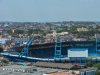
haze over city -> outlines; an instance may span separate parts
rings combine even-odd
[[[100,6],[100,0],[0,0],[0,21],[6,21],[23,22],[47,22],[64,21],[100,21],[100,14],[99,16],[100,12],[99,8]]]

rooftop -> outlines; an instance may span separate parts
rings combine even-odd
[[[43,73],[57,72],[57,71],[65,71],[61,69],[41,68],[41,67],[35,67],[35,66],[10,65],[10,66],[3,66],[3,67],[0,67],[0,75],[43,75]],[[27,71],[26,70],[23,72],[23,70],[26,69],[26,68],[29,69]],[[32,71],[30,71],[32,69]],[[30,68],[32,68],[30,69]],[[36,69],[34,70],[34,69]],[[26,71],[26,72],[25,72]],[[30,71],[30,72],[29,71]]]
[[[48,73],[45,75],[77,75],[70,72],[51,72],[53,73]]]
[[[37,62],[33,65],[35,66],[42,67],[53,68],[66,69],[70,69],[74,67],[74,65],[70,64],[66,63],[68,64],[64,63],[59,63],[47,62]]]
[[[70,48],[68,50],[76,51],[80,51],[89,50],[86,48]]]

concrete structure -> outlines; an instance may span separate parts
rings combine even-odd
[[[82,64],[85,64],[87,60],[88,56],[88,49],[86,48],[71,48],[69,49],[68,50],[68,56],[70,60],[68,61],[71,63],[75,63],[80,64],[78,63]]]
[[[87,68],[89,69],[83,69],[79,70],[80,74],[81,75],[95,75],[96,69],[89,68],[91,69]]]
[[[83,31],[89,31],[88,28],[82,27],[81,28],[77,28],[77,31],[80,31],[78,32]]]
[[[59,63],[47,62],[37,62],[33,65],[39,67],[52,68],[64,69],[68,70],[74,68],[74,65],[65,63]]]
[[[87,39],[85,38],[73,38],[73,41],[87,41]]]
[[[45,73],[55,72],[60,71],[64,71],[60,69],[58,69],[44,68],[31,66],[27,66],[15,65],[10,65],[8,66],[0,67],[0,75],[43,75]],[[24,72],[23,70],[24,70],[26,69],[29,70]],[[29,69],[34,69],[32,71]]]
[[[0,71],[6,71],[19,72],[30,73],[34,73],[32,72],[36,70],[34,67],[30,66],[26,66],[14,65],[9,65],[11,66],[6,66],[0,67]]]
[[[96,69],[91,68],[87,68],[87,69],[74,70],[65,71],[55,72],[45,73],[42,75],[95,75]]]
[[[50,73],[42,74],[45,75],[77,75],[70,72],[52,72]]]
[[[6,44],[6,41],[9,39],[4,38],[0,38],[0,44]]]
[[[88,49],[84,48],[70,48],[72,49],[68,49],[68,57],[88,57]]]

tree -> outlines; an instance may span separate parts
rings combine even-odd
[[[2,46],[1,48],[0,46],[0,52],[4,51],[3,50]]]
[[[100,63],[98,63],[93,66],[96,67],[99,71],[100,69]]]
[[[5,58],[0,61],[7,64],[9,63],[9,60]]]
[[[73,34],[77,34],[77,27],[76,26],[72,26],[72,28],[71,26],[69,32]]]
[[[9,35],[13,35],[13,34],[12,30],[8,30],[7,32]]]
[[[93,63],[92,62],[88,62],[87,61],[86,66],[91,67],[93,66]]]
[[[23,34],[24,32],[24,30],[15,30],[15,34]]]
[[[24,30],[20,30],[16,29],[13,33],[12,30],[8,30],[7,32],[9,35],[13,35],[22,34],[24,33]]]
[[[33,32],[34,30],[33,29],[29,29],[28,32],[29,37]]]
[[[95,75],[100,75],[100,71],[97,70],[95,73]]]

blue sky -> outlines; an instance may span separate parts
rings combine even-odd
[[[100,21],[100,0],[0,0],[0,21],[10,21],[27,22],[44,22],[49,21],[47,22],[54,21],[52,22],[57,21]]]

